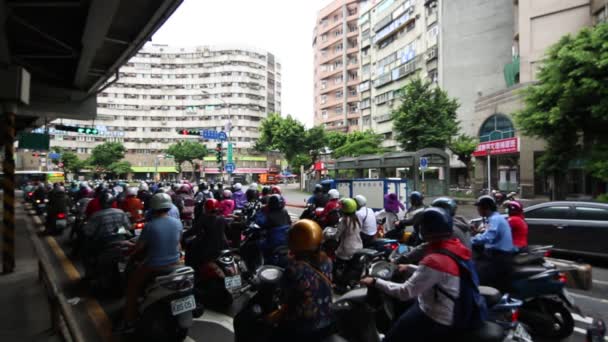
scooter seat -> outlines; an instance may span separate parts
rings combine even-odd
[[[513,264],[517,266],[529,265],[534,264],[542,264],[544,260],[544,256],[540,254],[521,253],[514,256],[513,260]]]
[[[473,341],[494,342],[498,342],[503,341],[504,335],[504,329],[499,325],[495,323],[486,321],[481,327],[465,334],[456,340],[461,341],[468,341],[475,342]]]
[[[481,295],[485,298],[487,306],[491,307],[499,303],[502,297],[502,295],[500,291],[494,288],[485,286],[479,286],[479,291]]]
[[[358,302],[360,303],[365,301],[367,296],[367,292],[368,292],[366,287],[360,287],[362,288],[357,288],[350,291],[346,293],[337,299],[333,304],[337,304],[348,301]]]
[[[379,252],[373,249],[364,248],[356,251],[355,252],[353,256],[353,259],[358,258],[362,256],[373,257],[380,253]]]
[[[533,266],[521,266],[513,268],[513,272],[512,275],[514,279],[521,279],[529,277],[546,271],[547,270],[545,267]]]

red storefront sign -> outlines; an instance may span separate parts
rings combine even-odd
[[[325,164],[322,162],[315,162],[314,166],[314,170],[317,171],[321,171],[326,169]]]
[[[475,151],[473,152],[473,156],[478,157],[483,156],[487,156],[488,149],[491,155],[495,155],[517,153],[519,152],[519,142],[518,138],[508,138],[504,139],[491,141],[481,143],[477,146]]]

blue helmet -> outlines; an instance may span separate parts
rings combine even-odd
[[[432,207],[431,208],[425,209],[420,220],[420,234],[423,240],[430,241],[448,238],[453,234],[453,228],[451,218],[444,209]]]

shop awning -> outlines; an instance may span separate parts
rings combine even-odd
[[[131,168],[134,173],[152,173],[156,172],[155,167],[138,167],[135,166]],[[171,167],[159,166],[158,168],[158,172],[161,173],[177,173],[177,171],[175,167]]]

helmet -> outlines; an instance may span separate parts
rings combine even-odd
[[[307,219],[296,221],[288,231],[288,246],[291,252],[295,253],[308,252],[314,252],[318,250],[321,244],[323,234],[320,226],[314,221]]]
[[[258,184],[254,182],[249,185],[249,189],[256,190],[258,190]]]
[[[223,197],[226,199],[228,199],[232,198],[232,191],[231,191],[227,189],[225,190],[223,190]]]
[[[152,197],[150,201],[150,208],[153,210],[171,209],[173,205],[172,202],[171,198],[168,194],[164,193],[158,193],[153,196]]]
[[[323,186],[320,184],[315,184],[314,188],[313,193],[319,193],[323,192]]]
[[[208,190],[209,187],[207,183],[203,182],[199,184],[199,186],[198,190],[201,191]]]
[[[283,208],[285,204],[282,197],[278,194],[272,194],[268,199],[268,205],[269,209],[274,210],[278,210]]]
[[[338,199],[340,196],[339,191],[335,189],[330,189],[328,193],[329,199]]]
[[[238,191],[242,189],[242,184],[240,183],[235,183],[233,187],[235,191]]]
[[[417,191],[415,191],[410,194],[410,201],[413,202],[418,203],[422,203],[423,199],[424,199],[423,195],[419,192]]]
[[[357,208],[357,203],[354,199],[350,198],[345,198],[341,200],[341,211],[345,214],[353,214],[356,212]]]
[[[272,189],[268,186],[264,186],[262,189],[262,195],[265,196],[270,194],[271,190]]]
[[[422,216],[420,222],[420,233],[423,240],[430,241],[447,238],[451,236],[453,232],[453,227],[451,221],[451,219],[443,209],[432,207],[427,209],[422,212]]]
[[[149,189],[148,184],[144,182],[142,182],[139,186],[139,190],[144,191],[148,191]]]
[[[106,193],[103,193],[100,199],[100,203],[102,208],[105,209],[111,208],[114,201],[115,201],[115,197],[109,192],[104,192]]]
[[[177,192],[179,193],[183,193],[185,194],[189,193],[191,189],[189,185],[187,184],[182,184]]]
[[[484,195],[484,196],[479,197],[475,203],[475,206],[481,207],[485,207],[493,211],[497,211],[497,206],[496,202],[493,197],[488,195]]]
[[[520,202],[516,201],[509,201],[505,203],[505,205],[506,207],[509,215],[518,215],[523,213],[523,207]]]
[[[366,197],[365,197],[362,195],[357,195],[356,197],[355,195],[355,200],[357,203],[358,207],[362,207],[366,206],[366,201],[367,203]]]
[[[451,198],[447,197],[441,197],[436,199],[432,202],[431,206],[441,208],[445,210],[450,216],[454,216],[456,212],[457,208],[457,204],[455,200]]]
[[[259,195],[257,189],[248,189],[246,192],[246,197],[248,201],[252,201],[258,199]]]
[[[87,181],[83,181],[81,182],[80,183],[80,187],[82,188],[89,187],[89,183]]]
[[[180,189],[181,184],[179,183],[175,183],[171,185],[171,189],[174,191],[176,191]]]
[[[126,195],[129,196],[137,196],[138,190],[138,189],[134,187],[131,187],[127,188],[127,190]]]
[[[210,213],[212,213],[218,210],[220,205],[220,203],[218,200],[211,198],[212,199],[207,199],[204,204],[204,208],[205,212]]]
[[[55,189],[56,192],[63,193],[66,191],[64,186],[59,185],[59,187],[58,185]]]
[[[280,196],[281,192],[281,191],[280,187],[275,185],[271,187],[271,193],[274,194],[279,194]]]

